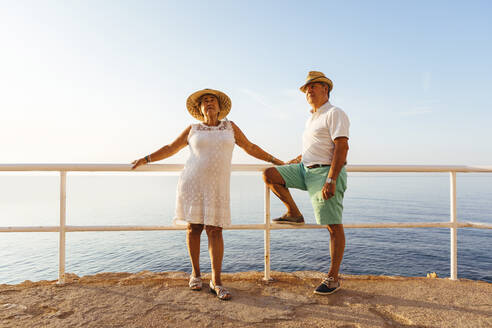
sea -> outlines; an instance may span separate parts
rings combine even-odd
[[[178,175],[174,173],[140,173],[68,173],[67,178],[67,225],[84,226],[107,225],[171,225],[173,220]],[[344,223],[438,222],[448,222],[450,218],[450,173],[349,173],[348,186],[344,201]],[[439,277],[450,277],[450,228],[399,228],[381,229],[354,228],[346,230],[346,247],[341,269],[341,274],[408,276],[424,277],[427,273],[436,272]],[[145,231],[141,232],[71,232],[66,234],[66,271],[80,276],[108,272],[138,272],[144,270],[159,272],[179,271],[192,272],[185,242],[185,231]],[[0,172],[0,226],[55,226],[59,224],[59,176],[55,173],[22,173]],[[56,280],[58,275],[59,234],[52,232],[30,232],[22,233],[0,232],[0,284],[15,284],[25,281]],[[304,270],[329,271],[329,235],[326,229],[271,230],[271,270],[289,272]],[[457,173],[457,221],[492,224],[492,173]],[[492,282],[492,229],[459,228],[458,233],[458,277]],[[260,230],[224,230],[225,252],[223,262],[223,272],[263,271],[264,267],[264,232]],[[264,185],[259,173],[232,172],[231,181],[231,211],[233,224],[260,224],[264,222]],[[315,223],[312,209],[306,192],[293,189],[292,194],[308,223]],[[202,233],[200,264],[202,272],[210,272],[207,237]],[[284,205],[271,193],[271,216],[275,217],[284,214]]]

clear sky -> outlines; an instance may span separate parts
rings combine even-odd
[[[224,91],[231,97],[233,106],[229,118],[239,126],[250,140],[281,159],[289,160],[301,153],[301,134],[310,109],[299,89],[309,70],[321,70],[335,82],[330,101],[348,114],[351,121],[349,164],[467,164],[492,165],[492,1],[130,1],[44,1],[0,0],[0,163],[126,163],[151,152],[175,139],[193,120],[184,107],[187,96],[198,89],[213,88]],[[233,163],[259,163],[237,148]],[[183,163],[188,153],[184,151],[162,163]]]

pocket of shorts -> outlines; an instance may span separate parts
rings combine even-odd
[[[311,197],[312,202],[313,201],[315,201],[321,203],[321,202],[325,202],[325,199],[323,197],[322,190],[321,190],[317,192]]]
[[[339,181],[337,181],[337,191],[341,191],[343,194],[347,189],[347,179],[346,174],[345,172],[345,177]]]

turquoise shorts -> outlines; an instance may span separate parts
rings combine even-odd
[[[345,191],[347,187],[347,174],[344,166],[340,172],[336,184],[336,191],[334,196],[327,200],[324,199],[321,191],[324,185],[331,166],[308,169],[302,163],[279,166],[275,167],[284,179],[287,188],[294,188],[303,190],[307,190],[313,207],[315,216],[317,223],[322,225],[335,224],[342,224],[343,199]]]

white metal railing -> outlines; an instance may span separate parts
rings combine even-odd
[[[60,173],[60,222],[59,226],[0,227],[0,232],[59,232],[59,283],[65,283],[65,244],[67,232],[96,231],[144,231],[167,230],[185,230],[187,227],[169,226],[72,226],[66,225],[66,180],[67,172],[174,172],[183,170],[183,164],[157,164],[141,166],[136,170],[131,170],[131,165],[127,164],[0,164],[0,171],[51,171]],[[433,227],[450,229],[450,278],[455,281],[458,277],[457,270],[457,228],[469,228],[492,229],[492,224],[457,222],[456,189],[456,173],[487,172],[492,172],[492,166],[454,166],[424,165],[349,165],[345,168],[350,172],[450,172],[450,222],[433,222],[423,223],[417,222],[395,223],[366,223],[344,224],[344,228],[428,228]],[[264,202],[264,224],[253,224],[233,225],[225,228],[229,230],[264,230],[264,280],[270,280],[270,230],[285,229],[317,229],[326,228],[326,226],[311,224],[307,224],[298,226],[273,224],[270,223],[270,189],[265,185]],[[232,171],[253,171],[260,172],[270,166],[254,164],[245,165],[233,164]]]

